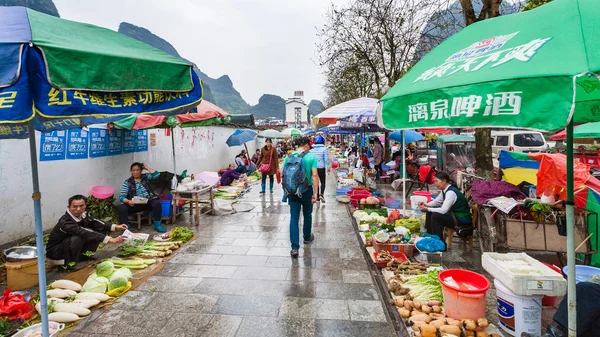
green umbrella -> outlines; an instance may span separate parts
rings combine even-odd
[[[302,131],[296,128],[287,128],[281,131],[281,132],[284,136],[289,137],[302,137],[303,135]]]
[[[378,120],[382,126],[392,129],[408,129],[428,127],[504,127],[531,128],[551,131],[567,127],[567,243],[569,272],[568,279],[569,336],[576,336],[576,311],[573,188],[573,124],[600,121],[600,81],[597,73],[600,69],[600,39],[596,38],[600,3],[596,0],[556,0],[534,10],[478,22],[465,28],[445,41],[418,62],[381,100]]]
[[[600,122],[595,122],[593,123],[589,123],[581,125],[574,130],[574,138],[600,138]]]

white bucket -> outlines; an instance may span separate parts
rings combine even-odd
[[[411,206],[413,210],[416,210],[418,207],[419,203],[424,202],[422,203],[427,203],[427,197],[423,196],[416,196],[414,195],[410,197]]]
[[[494,283],[496,289],[499,320],[499,324],[502,329],[513,336],[521,336],[521,332],[526,332],[532,335],[537,336],[541,335],[542,303],[541,305],[542,296],[520,296],[515,294],[495,278]]]

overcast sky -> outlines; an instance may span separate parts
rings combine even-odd
[[[117,0],[54,0],[62,18],[89,23],[116,30],[121,22],[125,21],[148,29],[173,45],[182,56],[196,63],[202,71],[214,78],[227,74],[233,80],[234,86],[248,103],[254,105],[262,94],[269,93],[287,98],[293,95],[294,90],[305,90],[305,100],[323,99],[323,79],[317,63],[315,44],[317,40],[315,27],[324,24],[324,15],[332,0]],[[348,0],[333,0],[337,4],[344,3]]]

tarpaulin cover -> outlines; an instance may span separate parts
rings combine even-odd
[[[560,200],[566,200],[566,156],[562,154],[528,153],[530,157],[540,162],[540,167],[537,174],[538,182],[536,190],[537,195],[540,196],[544,194],[549,195],[558,195]],[[600,193],[600,181],[594,177],[589,172],[590,166],[577,161],[573,161],[574,171],[574,178],[575,204],[579,207],[585,208],[587,201],[587,187],[596,193]]]
[[[19,46],[31,43],[35,48],[43,52],[48,81],[56,88],[91,91],[158,91],[187,92],[194,88],[190,63],[182,59],[170,55],[149,45],[109,29],[87,24],[62,19],[22,7],[0,7],[0,45],[6,44]],[[12,62],[0,69],[0,85],[6,84],[7,74],[16,74],[18,63]],[[18,60],[18,54],[21,48],[12,48],[7,56],[8,49],[4,49],[1,56]]]
[[[503,180],[512,184],[517,185],[523,182],[527,182],[534,185],[537,185],[537,174],[540,163],[537,161],[529,157],[527,153],[512,152],[501,150],[498,158],[500,169],[502,168]]]
[[[472,193],[471,193],[473,201],[477,204],[486,204],[490,199],[503,196],[517,200],[522,200],[527,197],[522,193],[518,187],[510,183],[502,181],[491,181],[476,179],[474,179],[472,185]]]
[[[323,111],[315,117],[321,124],[332,124],[336,123],[338,119],[348,117],[352,115],[369,113],[370,112],[375,113],[377,109],[378,100],[373,98],[362,97],[338,104]]]

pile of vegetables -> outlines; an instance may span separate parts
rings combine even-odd
[[[395,221],[395,226],[403,226],[409,229],[410,232],[415,233],[419,233],[420,231],[420,222],[418,219],[410,218],[400,218]]]
[[[170,241],[177,243],[180,247],[182,243],[185,243],[191,239],[194,235],[194,234],[191,230],[186,227],[180,226],[178,226],[173,229],[171,233]]]
[[[128,279],[132,277],[132,273],[129,268],[123,266],[115,268],[115,265],[112,260],[106,260],[96,265],[96,271],[89,276],[82,288],[82,292],[87,293],[98,293],[103,294],[105,293],[110,296],[120,296],[131,288],[131,283]]]
[[[388,270],[393,272],[396,276],[401,277],[408,275],[419,275],[427,272],[427,269],[431,267],[440,267],[436,264],[427,264],[420,262],[415,263],[406,261],[401,263],[393,263],[388,266]]]
[[[60,323],[69,323],[77,321],[83,317],[87,316],[92,312],[88,309],[97,305],[101,302],[109,300],[110,296],[103,293],[87,293],[81,285],[75,282],[68,280],[57,280],[50,284],[51,289],[47,291],[48,301],[48,320]],[[41,304],[38,302],[35,307],[39,314],[41,312]]]
[[[361,199],[360,202],[361,205],[369,205],[375,207],[375,206],[379,206],[381,202],[380,201],[379,199],[375,197],[369,196],[369,197]]]
[[[374,210],[369,210],[369,213],[363,210],[358,210],[353,213],[353,215],[357,220],[359,224],[377,224],[375,225],[386,223],[387,218],[383,216],[378,213]]]
[[[169,256],[172,252],[172,250],[178,249],[182,242],[183,241],[171,241],[165,242],[149,241],[144,244],[135,241],[131,241],[124,244],[120,247],[120,252],[117,254],[122,257],[136,256],[152,258]],[[175,230],[173,230],[170,240],[174,240],[174,236]]]

